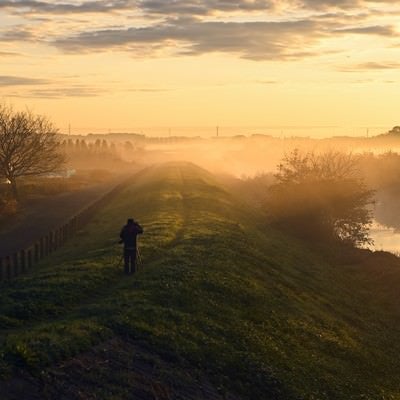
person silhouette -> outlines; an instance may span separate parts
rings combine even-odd
[[[120,243],[124,244],[123,250],[124,266],[124,272],[128,275],[132,274],[136,272],[137,243],[137,235],[141,234],[143,233],[143,229],[133,218],[129,218],[126,225],[122,227],[120,234]]]

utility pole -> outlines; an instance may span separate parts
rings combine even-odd
[[[68,134],[70,137],[71,133],[71,125],[69,122],[68,129]]]
[[[219,137],[219,126],[217,126],[216,129],[216,137]]]

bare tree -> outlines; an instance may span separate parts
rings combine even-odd
[[[56,171],[64,163],[64,156],[61,151],[57,137],[57,130],[54,126],[46,117],[35,115],[29,111],[15,111],[11,106],[0,105],[0,174],[7,179],[11,185],[12,193],[13,197],[18,200],[17,179],[24,176],[36,176]]]

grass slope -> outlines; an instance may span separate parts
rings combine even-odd
[[[87,393],[87,398],[114,399],[140,398],[137,387],[152,386],[141,398],[235,398],[228,392],[245,399],[400,399],[399,358],[399,297],[400,273],[398,261],[379,253],[338,265],[337,258],[327,253],[308,250],[303,244],[264,226],[261,216],[240,203],[219,185],[210,174],[191,164],[168,164],[139,173],[135,182],[99,213],[95,219],[60,251],[50,257],[30,274],[0,286],[0,367],[2,398],[6,398],[10,383],[17,378],[33,383],[42,398],[63,398],[60,393],[69,393],[64,398],[80,398],[77,393]],[[121,250],[115,245],[121,224],[132,214],[146,229],[140,243],[145,267],[135,276],[126,278],[116,266]],[[207,381],[208,393],[200,390],[191,393],[189,386]],[[154,378],[148,379],[149,372],[134,373],[147,368],[158,370]],[[154,380],[163,387],[155,393]],[[69,389],[73,380],[76,387],[75,393]]]

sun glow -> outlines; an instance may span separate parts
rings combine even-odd
[[[317,7],[305,3],[279,2],[279,7],[265,2],[240,1],[223,4],[201,4],[194,2],[164,2],[158,6],[149,1],[133,7],[130,1],[122,1],[110,8],[106,1],[90,2],[33,2],[30,7],[0,6],[0,55],[2,66],[0,78],[0,95],[2,100],[50,116],[63,132],[70,124],[80,133],[89,127],[95,130],[152,129],[158,126],[181,128],[187,126],[313,126],[317,125],[349,127],[397,125],[399,94],[397,90],[400,48],[399,37],[398,6],[383,2],[350,8],[330,7],[330,2],[322,3]]]

